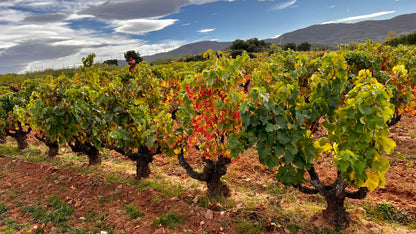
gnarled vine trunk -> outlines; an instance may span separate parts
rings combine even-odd
[[[136,161],[136,178],[139,179],[144,178],[148,178],[150,175],[151,171],[149,166],[150,164],[153,160],[155,155],[160,153],[160,150],[156,151],[158,152],[153,152],[146,147],[142,147],[138,149],[138,152],[130,155],[129,158]]]
[[[179,164],[185,169],[187,173],[191,178],[206,182],[208,190],[208,197],[215,197],[219,196],[230,197],[230,190],[228,186],[221,181],[221,177],[226,174],[227,170],[226,164],[231,163],[231,159],[220,156],[216,161],[202,157],[202,161],[206,163],[202,173],[197,173],[187,162],[184,157],[183,152],[178,155]]]
[[[59,149],[59,144],[58,142],[54,142],[48,137],[42,137],[37,134],[35,134],[35,138],[44,143],[48,148],[48,153],[47,151],[48,159],[53,159],[58,155]]]
[[[96,165],[101,163],[100,153],[98,149],[95,146],[88,142],[81,143],[81,142],[77,140],[73,143],[68,143],[68,144],[73,152],[80,153],[82,153],[88,156],[89,161],[89,165]]]
[[[293,186],[300,191],[307,194],[321,194],[325,199],[327,203],[327,208],[323,212],[323,216],[329,224],[335,225],[336,229],[344,229],[348,227],[351,220],[351,218],[344,206],[345,198],[358,199],[362,199],[366,196],[368,192],[368,188],[364,187],[359,188],[359,190],[352,192],[346,190],[347,184],[342,177],[338,176],[336,180],[333,184],[326,186],[322,184],[317,173],[313,166],[308,172],[311,178],[310,184],[315,188],[310,188],[299,185]]]
[[[149,164],[153,161],[155,155],[161,153],[160,149],[157,149],[156,153],[150,150],[146,147],[141,147],[136,151],[138,152],[127,152],[124,150],[118,147],[112,146],[105,144],[103,144],[105,148],[113,150],[123,155],[128,157],[131,161],[136,161],[136,179],[140,180],[142,178],[147,178],[150,176],[151,172]]]
[[[18,145],[18,150],[22,150],[21,151],[27,148],[28,148],[27,135],[31,132],[31,128],[30,127],[25,131],[19,121],[18,126],[20,128],[12,130],[8,132],[7,131],[7,135],[15,139]]]
[[[6,142],[6,138],[4,136],[0,136],[0,144],[5,144]]]

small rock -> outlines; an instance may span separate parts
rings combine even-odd
[[[118,189],[122,189],[122,184],[121,184],[116,187]]]
[[[85,217],[79,217],[80,220],[85,220]]]
[[[201,221],[199,225],[201,226],[205,224],[205,221]]]
[[[206,215],[205,213],[205,218],[211,220],[209,219],[213,219],[214,214],[212,210],[207,210]]]

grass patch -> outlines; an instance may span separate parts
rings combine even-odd
[[[161,225],[162,226],[171,228],[171,229],[176,227],[179,226],[184,223],[181,216],[172,212],[168,212],[166,215],[159,218],[153,220],[153,224],[157,226]]]
[[[5,204],[1,203],[0,204],[0,215],[7,212],[9,209]]]
[[[198,206],[218,211],[235,208],[236,206],[234,202],[233,198],[226,198],[222,197],[210,198],[206,196],[201,196],[203,197],[199,197],[198,202]]]
[[[140,182],[140,183],[136,185],[136,188],[140,190],[144,190],[146,188],[152,188],[157,191],[161,193],[164,197],[178,197],[182,194],[186,193],[187,190],[179,184],[174,184],[169,182],[169,181],[158,179],[147,179],[146,181]]]
[[[21,229],[21,225],[18,224],[17,220],[6,217],[7,218],[2,219],[2,222],[1,220],[0,224],[5,226],[6,228],[6,230],[12,231],[14,231],[10,233],[15,233],[15,231],[17,231]]]
[[[105,221],[105,218],[110,214],[107,212],[103,212],[105,213],[98,214],[91,208],[85,218],[85,222],[88,223],[92,222],[93,224],[94,222],[95,227],[94,231],[91,233],[100,233],[101,230],[104,230],[108,232],[109,233],[113,233],[114,226],[112,226],[108,225]]]
[[[11,158],[19,156],[21,152],[17,149],[17,145],[14,140],[12,141],[7,141],[4,145],[3,143],[1,148],[0,146],[0,154],[1,154],[7,157]]]
[[[86,234],[91,233],[86,230],[82,228],[71,228],[73,229],[69,230],[69,234]]]
[[[7,177],[7,174],[3,173],[0,174],[0,179]]]
[[[145,216],[143,215],[145,214],[141,212],[132,204],[124,204],[122,208],[126,210],[126,214],[132,219],[136,219],[137,218]]]
[[[264,227],[257,221],[252,221],[254,220],[249,221],[244,219],[240,217],[240,218],[235,219],[234,221],[236,224],[236,230],[237,232],[242,234],[245,233],[251,233],[249,234],[255,233],[259,233],[263,231],[264,231]]]
[[[58,227],[67,228],[66,222],[70,220],[72,217],[73,212],[73,208],[66,203],[60,200],[56,195],[53,195],[47,199],[51,206],[43,206],[39,203],[36,205],[24,207],[22,210],[23,215],[27,213],[31,213],[34,221],[39,222],[45,223],[52,222]]]
[[[408,210],[404,209],[397,209],[392,203],[388,202],[378,203],[376,207],[369,207],[367,206],[363,208],[367,211],[367,216],[373,219],[374,221],[379,222],[384,222],[401,224],[406,225],[414,224],[416,223],[416,219],[409,214]]]

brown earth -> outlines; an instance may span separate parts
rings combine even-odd
[[[139,189],[136,185],[107,179],[103,176],[111,170],[113,162],[125,159],[112,152],[109,160],[104,160],[103,165],[91,169],[92,173],[81,173],[73,169],[65,169],[52,162],[30,162],[17,157],[11,157],[0,154],[0,204],[5,204],[9,210],[0,216],[1,220],[6,217],[14,219],[22,226],[16,233],[52,233],[58,233],[62,230],[50,223],[36,223],[29,213],[21,214],[24,207],[40,204],[46,207],[52,206],[48,200],[53,194],[75,209],[73,215],[67,223],[70,227],[82,228],[94,232],[104,231],[118,233],[223,233],[256,232],[251,229],[241,228],[242,220],[254,225],[262,220],[263,228],[261,232],[288,233],[287,225],[291,222],[302,222],[304,226],[298,231],[303,232],[334,228],[324,222],[319,210],[326,206],[317,197],[302,194],[291,188],[285,188],[275,182],[274,173],[259,163],[254,150],[249,150],[238,160],[232,162],[224,179],[233,192],[228,200],[232,205],[226,205],[227,200],[211,201],[205,208],[201,203],[205,198],[206,186],[189,178],[174,158],[157,156],[152,165],[152,176],[138,183],[143,183],[170,178],[172,183],[190,181],[196,185],[177,196],[166,196],[151,188]],[[416,213],[416,118],[405,118],[395,126],[391,127],[391,136],[397,143],[396,153],[387,156],[391,161],[391,166],[386,175],[386,185],[369,193],[364,200],[347,200],[346,204],[353,218],[351,227],[343,231],[349,233],[372,233],[376,232],[395,233],[416,233],[416,230],[407,227],[374,222],[365,218],[366,211],[361,207],[365,203],[375,204],[387,201],[392,203],[397,209],[406,209],[413,218]],[[154,224],[154,220],[167,214],[169,212],[179,214],[184,222],[174,229]],[[317,169],[323,180],[329,183],[335,179],[336,172],[331,166],[330,157],[317,162]],[[132,204],[144,213],[143,217],[132,219],[126,213],[123,204]],[[122,177],[133,178],[134,174],[134,167],[122,172]],[[74,162],[75,166],[88,170],[87,162]],[[317,211],[306,211],[315,203],[319,205]],[[202,166],[198,159],[191,159],[193,165]],[[6,227],[5,223],[0,221],[0,234]],[[271,186],[281,192],[270,192]],[[31,140],[31,144],[39,144]]]

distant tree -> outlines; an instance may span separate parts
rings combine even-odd
[[[407,45],[416,45],[416,33],[412,33],[412,34],[405,35],[398,38],[392,38],[391,40],[385,41],[385,44],[392,46],[396,46],[400,44]]]
[[[395,38],[396,38],[396,33],[392,31],[390,31],[386,37],[385,36],[384,42],[390,41],[391,40]]]
[[[240,50],[242,49],[238,50],[233,50],[230,54],[230,55],[232,58],[236,58],[237,56],[241,56],[242,55],[244,50]]]
[[[232,44],[230,48],[232,50],[247,50],[247,45],[245,41],[240,39],[236,39]]]
[[[284,50],[289,50],[287,49],[296,50],[296,44],[294,43],[287,43],[283,45],[282,48]]]
[[[236,51],[244,51],[244,50],[250,53],[261,52],[267,50],[269,46],[270,45],[263,40],[258,40],[258,38],[252,38],[245,41],[240,39],[235,40],[230,47],[231,50]],[[237,53],[239,52],[234,52]]]
[[[104,64],[113,65],[118,66],[118,60],[116,59],[112,59],[104,61]]]
[[[311,44],[309,42],[305,41],[305,42],[300,43],[302,44],[297,45],[296,50],[299,51],[310,51],[311,49]]]
[[[135,63],[139,63],[144,60],[143,59],[140,55],[139,52],[133,51],[135,50],[132,50],[128,51],[124,53],[124,57],[127,63],[131,62],[130,61],[129,58],[131,58],[137,62]]]
[[[205,57],[204,58],[203,53],[196,55],[188,55],[183,57],[178,60],[181,62],[185,62],[200,61],[204,61],[209,59]]]
[[[359,42],[354,42],[352,41],[347,44],[347,48],[350,50],[354,50],[358,48],[360,44]]]

